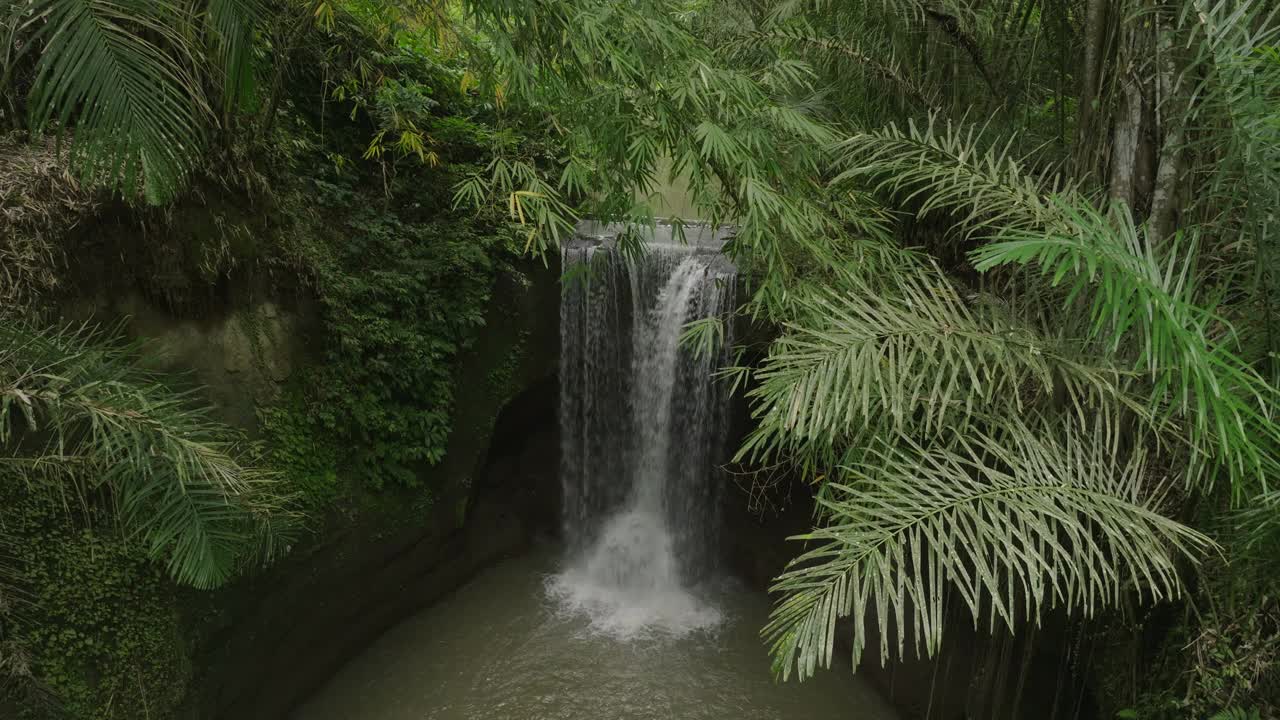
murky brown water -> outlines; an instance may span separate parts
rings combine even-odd
[[[661,632],[620,640],[598,631],[587,616],[567,611],[547,594],[548,580],[557,569],[556,554],[548,551],[509,561],[489,571],[446,600],[401,624],[351,663],[295,715],[295,720],[885,720],[897,717],[886,704],[843,665],[802,684],[773,682],[767,652],[758,634],[768,614],[768,599],[756,592],[725,585],[705,598],[723,617],[716,629],[675,637]]]

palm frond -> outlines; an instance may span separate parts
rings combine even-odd
[[[1063,283],[1069,290],[1064,302],[1070,307],[1078,298],[1090,308],[1092,337],[1102,339],[1113,356],[1124,348],[1134,348],[1133,367],[1148,374],[1152,381],[1150,407],[1190,419],[1193,445],[1206,455],[1216,452],[1232,476],[1234,490],[1243,494],[1254,481],[1265,491],[1268,479],[1280,472],[1276,453],[1280,446],[1280,431],[1270,417],[1279,397],[1276,389],[1231,350],[1234,338],[1228,324],[1208,310],[1196,279],[1194,244],[1176,237],[1157,247],[1121,206],[1105,214],[1086,204],[1074,204],[1055,197],[1051,202],[1064,223],[1041,230],[1005,229],[997,240],[974,251],[975,267],[981,271],[1012,264],[1036,266],[1054,287]]]
[[[70,494],[92,503],[105,490],[119,509],[122,528],[144,542],[153,558],[164,562],[176,581],[203,589],[223,583],[259,541],[260,528],[271,527],[272,547],[288,543],[292,531],[289,498],[281,493],[275,478],[244,464],[247,447],[233,431],[211,420],[192,396],[166,388],[156,376],[140,368],[133,353],[116,345],[114,337],[83,327],[47,332],[16,324],[0,324],[0,446],[33,491]]]
[[[1256,481],[1265,489],[1267,478],[1280,471],[1276,458],[1280,435],[1269,414],[1276,403],[1276,391],[1231,350],[1236,341],[1228,324],[1203,306],[1211,301],[1199,284],[1196,247],[1184,236],[1157,245],[1146,237],[1145,229],[1121,206],[1102,213],[1076,191],[1056,180],[1043,183],[1025,170],[1027,163],[1011,154],[1012,140],[1003,147],[988,151],[979,131],[935,126],[891,128],[854,137],[842,144],[847,169],[837,180],[869,178],[916,206],[920,217],[942,210],[954,218],[956,230],[965,235],[982,234],[994,240],[972,254],[976,269],[983,272],[1007,265],[1037,266],[1052,287],[1064,286],[1061,311],[1083,301],[1091,310],[1088,340],[1100,340],[1117,363],[1145,372],[1153,383],[1148,407],[1168,420],[1188,418],[1198,462],[1189,478],[1213,477],[1197,469],[1213,455],[1220,456],[1242,498],[1248,494],[1245,486]],[[1132,357],[1117,357],[1122,350],[1137,349]]]
[[[257,77],[253,62],[252,45],[256,28],[266,16],[265,0],[207,0],[205,11],[206,24],[211,36],[210,44],[217,58],[224,112],[245,107],[252,99]]]
[[[848,272],[837,279],[839,291],[821,290],[795,302],[795,317],[755,375],[760,384],[749,393],[758,425],[744,443],[737,459],[756,461],[797,452],[801,448],[837,448],[870,426],[927,437],[965,429],[993,414],[1025,412],[1061,402],[1081,420],[1109,407],[1111,412],[1125,411],[1143,426],[1156,424],[1141,397],[1132,393],[1132,373],[1087,359],[1084,346],[1067,338],[1049,338],[996,302],[967,303],[952,282],[934,266],[903,264],[873,284],[862,272]]]
[[[173,197],[194,166],[203,146],[203,129],[208,110],[193,69],[195,59],[190,37],[182,31],[189,26],[187,4],[168,0],[37,0],[32,11],[47,23],[38,35],[43,45],[30,98],[31,126],[40,132],[55,118],[63,131],[74,125],[72,155],[80,174],[88,180],[120,188],[128,197],[142,191],[149,201],[158,203]]]
[[[953,219],[953,231],[963,235],[988,234],[1007,229],[1034,229],[1061,223],[1057,206],[1050,199],[1050,193],[1074,194],[1074,186],[1055,173],[1048,172],[1041,177],[1029,172],[1030,159],[1016,152],[1017,134],[1011,134],[1002,143],[986,139],[984,127],[958,125],[933,114],[923,127],[910,120],[904,129],[892,124],[877,130],[858,133],[836,145],[843,170],[832,182],[858,181],[870,183],[876,190],[894,193],[902,204],[912,206],[918,218],[941,212]]]
[[[1183,591],[1177,568],[1179,555],[1194,559],[1214,544],[1205,536],[1160,515],[1156,510],[1162,487],[1148,478],[1141,453],[1124,458],[1118,427],[1077,428],[1070,422],[1035,428],[1013,417],[994,430],[954,436],[949,442],[921,445],[907,437],[886,440],[870,450],[866,462],[845,469],[843,478],[820,503],[825,525],[795,539],[817,545],[794,560],[772,589],[784,594],[763,633],[772,646],[777,671],[785,678],[794,671],[802,678],[831,663],[836,621],[844,616],[853,619],[853,658],[856,664],[865,650],[872,615],[880,638],[881,659],[905,655],[909,635],[917,653],[934,654],[941,643],[946,599],[956,593],[977,623],[982,617],[1012,630],[1018,622],[1054,607],[1088,614],[1116,604],[1130,589],[1159,600]]]

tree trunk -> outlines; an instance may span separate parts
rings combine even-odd
[[[1173,30],[1169,19],[1162,17],[1158,31],[1157,52],[1157,126],[1164,135],[1153,188],[1150,216],[1150,235],[1153,242],[1158,242],[1170,236],[1176,230],[1176,198],[1181,177],[1182,151],[1187,108],[1173,52]]]
[[[1154,66],[1150,59],[1152,48],[1150,22],[1125,22],[1124,43],[1120,60],[1120,100],[1117,112],[1111,149],[1110,196],[1114,201],[1123,201],[1137,216],[1148,208],[1152,195],[1152,184],[1157,153],[1153,95],[1155,90]]]
[[[1139,139],[1142,127],[1143,105],[1141,87],[1132,70],[1128,69],[1121,83],[1122,94],[1121,106],[1118,110],[1111,152],[1111,165],[1109,192],[1113,201],[1123,202],[1130,208],[1134,208],[1135,192],[1135,179],[1138,171]]]
[[[1086,10],[1083,55],[1083,66],[1079,92],[1079,116],[1077,129],[1078,149],[1077,164],[1082,170],[1089,167],[1088,159],[1092,156],[1094,128],[1101,98],[1101,77],[1105,54],[1108,0],[1088,0]]]

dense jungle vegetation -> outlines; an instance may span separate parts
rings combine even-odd
[[[1280,8],[1261,0],[886,0],[865,3],[840,0],[3,0],[0,12],[0,448],[0,690],[29,717],[163,717],[173,713],[194,677],[189,612],[221,587],[307,545],[330,516],[398,492],[431,502],[421,469],[440,463],[455,411],[454,365],[481,325],[494,277],[524,256],[548,257],[582,217],[654,223],[657,189],[677,177],[703,220],[737,226],[728,249],[749,283],[737,314],[756,329],[724,379],[748,393],[754,426],[734,460],[735,470],[764,491],[795,482],[813,488],[816,526],[775,588],[779,602],[764,634],[780,677],[806,677],[832,662],[837,619],[851,617],[853,655],[873,660],[936,652],[955,611],[989,632],[1016,631],[1051,613],[1072,613],[1110,648],[1090,672],[1106,717],[1269,717],[1280,713],[1280,404],[1280,246]],[[291,376],[250,437],[215,416],[200,393],[150,366],[120,330],[65,320],[84,267],[126,258],[117,274],[176,307],[196,303],[236,267],[317,301],[321,357]],[[725,329],[710,321],[688,327],[690,345],[714,348]]]

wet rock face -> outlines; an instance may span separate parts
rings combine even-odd
[[[244,589],[252,600],[205,661],[209,670],[185,717],[206,720],[279,720],[315,691],[345,663],[402,620],[453,591],[487,567],[527,549],[539,523],[529,515],[529,506],[503,494],[506,488],[497,488],[469,504],[462,527],[457,528],[449,502],[435,505],[425,528],[389,533],[376,533],[369,522],[328,537],[325,546]]]

